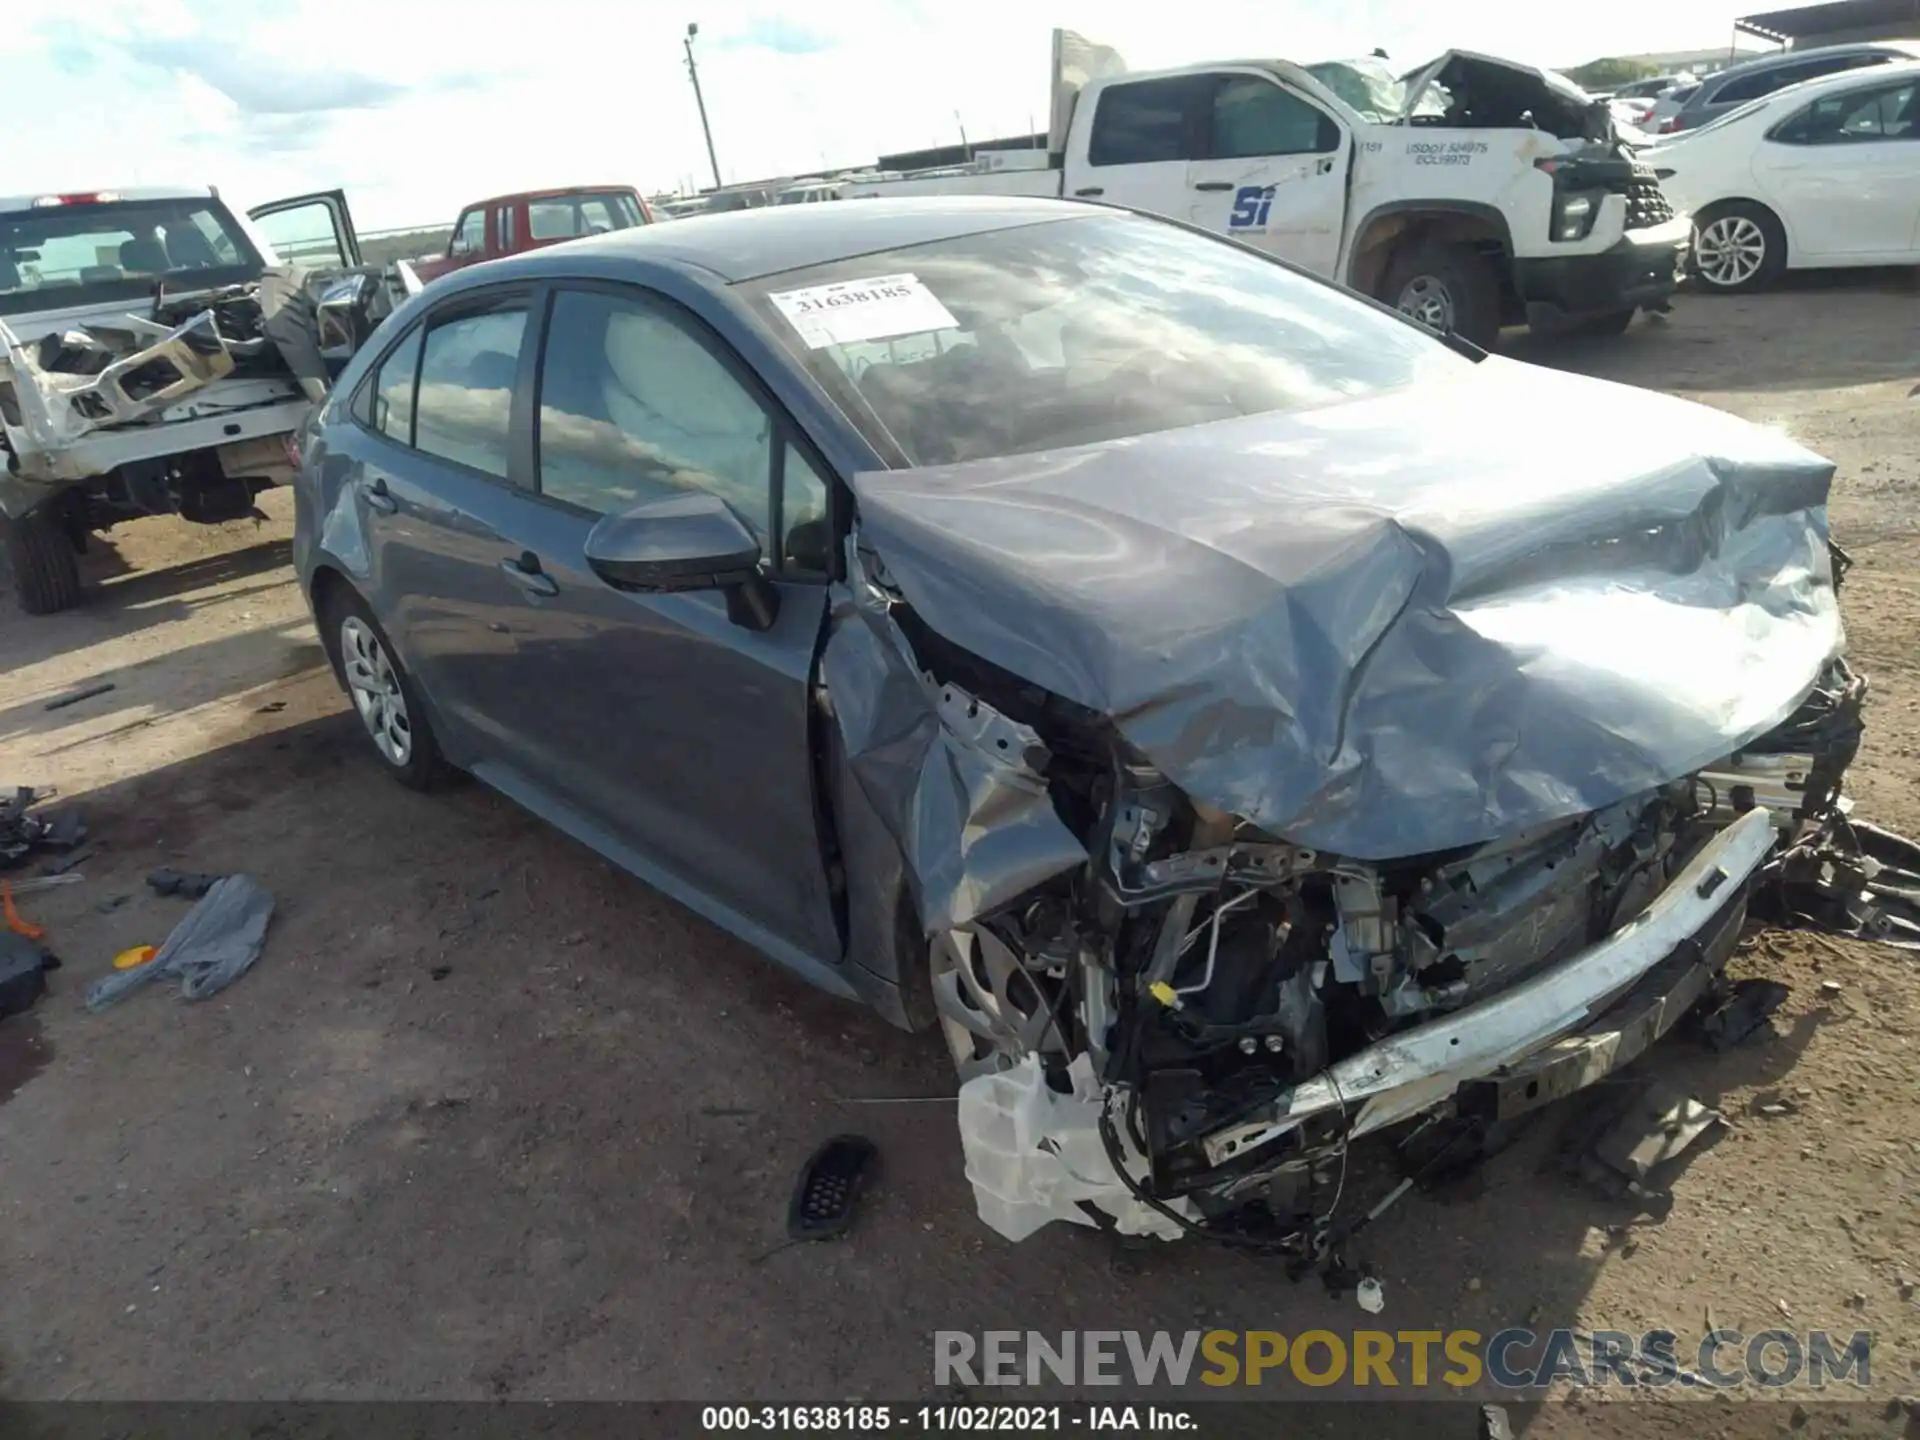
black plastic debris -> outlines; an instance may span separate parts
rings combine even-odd
[[[45,975],[47,970],[58,966],[38,943],[0,928],[0,1018],[26,1012],[40,997],[46,989]]]
[[[1615,1125],[1599,1137],[1592,1148],[1594,1157],[1635,1182],[1645,1182],[1656,1168],[1681,1155],[1709,1130],[1726,1124],[1721,1113],[1659,1081],[1649,1084]]]
[[[83,811],[71,805],[54,810],[38,811],[34,808],[45,797],[30,787],[18,787],[8,798],[0,802],[0,872],[24,865],[38,851],[70,851],[81,845],[88,833]]]
[[[58,696],[44,703],[42,707],[43,711],[55,711],[107,693],[117,688],[115,682],[99,682]]]
[[[1763,978],[1748,978],[1735,981],[1721,980],[1688,1018],[1689,1027],[1712,1051],[1723,1052],[1758,1036],[1773,1033],[1769,1021],[1791,992],[1786,984]]]
[[[790,1203],[787,1228],[793,1240],[823,1240],[844,1234],[852,1225],[858,1201],[877,1168],[878,1150],[870,1140],[856,1135],[838,1135],[824,1143],[809,1159],[800,1175]]]
[[[1725,1128],[1724,1115],[1663,1082],[1653,1081],[1624,1100],[1600,1090],[1574,1111],[1566,1126],[1560,1165],[1565,1173],[1609,1199],[1632,1202],[1642,1213],[1663,1220],[1673,1205],[1672,1193],[1655,1182],[1671,1178],[1672,1170],[1659,1174],[1707,1135]]]
[[[202,898],[224,876],[195,872],[186,872],[164,866],[149,873],[145,881],[158,895],[194,899]]]
[[[64,874],[90,859],[96,852],[96,847],[90,843],[81,845],[54,860],[45,863],[42,867],[42,874],[50,877]]]

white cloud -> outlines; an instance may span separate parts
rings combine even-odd
[[[447,222],[465,200],[532,185],[629,181],[647,189],[711,181],[680,42],[687,20],[701,24],[695,49],[723,176],[730,181],[869,161],[878,154],[957,140],[960,122],[975,139],[1045,126],[1048,30],[1059,23],[1115,46],[1138,68],[1250,54],[1312,59],[1384,47],[1409,65],[1453,44],[1562,65],[1608,53],[1723,44],[1741,7],[1720,1],[1614,0],[1608,7],[1487,5],[1464,15],[1410,0],[1193,0],[1184,5],[982,0],[956,7],[925,0],[849,0],[810,9],[744,0],[686,0],[680,7],[634,6],[624,0],[539,0],[505,26],[464,0],[301,0],[269,11],[243,0],[93,0],[83,29],[64,0],[11,0],[6,190],[177,181],[211,182],[246,203],[311,189],[345,187],[363,228]]]

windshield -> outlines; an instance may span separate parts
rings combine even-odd
[[[222,205],[210,198],[55,205],[0,214],[0,316],[143,298],[163,279],[170,288],[208,288],[257,279],[263,266],[259,254]]]
[[[1407,86],[1395,76],[1387,65],[1374,57],[1322,62],[1306,66],[1306,71],[1367,120],[1377,123],[1390,123],[1398,117],[1405,103]]]
[[[530,199],[528,203],[529,231],[534,240],[560,240],[637,227],[644,221],[636,196],[625,191],[609,191]]]
[[[1136,216],[1101,214],[977,234],[771,276],[743,285],[759,314],[884,454],[897,453],[911,466],[951,463],[1133,436],[1239,416],[1324,406],[1402,386],[1470,364],[1423,329],[1232,242]]]

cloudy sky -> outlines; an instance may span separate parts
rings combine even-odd
[[[700,24],[697,53],[722,174],[729,181],[866,162],[878,153],[957,140],[956,112],[973,139],[1045,126],[1049,27],[1060,24],[1118,48],[1135,69],[1252,54],[1312,60],[1382,48],[1410,65],[1452,45],[1565,66],[1606,54],[1725,45],[1735,15],[1766,7],[1713,0],[1608,0],[1607,4],[1405,0],[1191,0],[1153,5],[1094,0],[839,0],[807,6],[739,0],[536,0],[85,0],[8,0],[7,143],[0,150],[0,193],[183,181],[213,183],[247,205],[310,189],[346,188],[362,229],[448,222],[466,199],[535,185],[629,181],[648,191],[710,180],[679,41],[688,20]]]

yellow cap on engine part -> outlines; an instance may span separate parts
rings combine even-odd
[[[1148,992],[1164,1006],[1171,1009],[1180,1009],[1182,1003],[1172,985],[1164,980],[1150,984]]]

